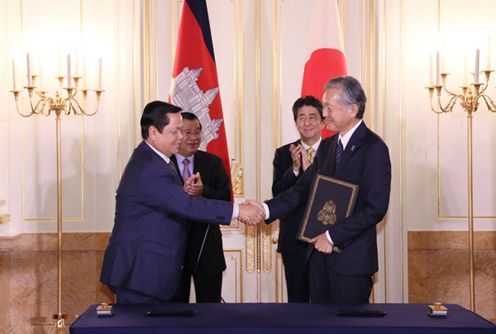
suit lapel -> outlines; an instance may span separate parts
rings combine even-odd
[[[204,170],[206,169],[202,169],[202,160],[200,156],[201,154],[199,150],[198,150],[193,157],[193,174],[197,173],[200,170]]]
[[[360,148],[363,143],[363,141],[366,136],[367,129],[364,122],[356,129],[347,145],[345,149],[340,163],[337,167],[335,171],[335,175],[340,175],[343,170],[345,169],[351,158]],[[335,155],[335,145],[334,146],[334,157]]]
[[[176,170],[176,175],[178,178],[182,186],[183,184],[184,186],[184,181],[182,177],[181,176],[181,172],[180,172],[176,157],[175,155],[172,155],[170,159],[170,167],[174,168],[175,172]]]

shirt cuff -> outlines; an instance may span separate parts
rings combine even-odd
[[[324,232],[326,233],[327,238],[332,245],[334,245],[334,243],[330,235],[329,231]]]
[[[262,204],[262,205],[264,209],[265,213],[265,220],[269,219],[270,215],[270,212],[268,206],[264,201]]]
[[[293,172],[296,177],[298,177],[300,173],[299,169],[298,171],[297,171],[293,169]]]
[[[233,203],[233,209],[232,216],[231,220],[232,220],[238,217],[239,215],[239,205],[235,203]]]

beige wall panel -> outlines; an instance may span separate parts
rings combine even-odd
[[[471,54],[479,39],[482,55],[487,45],[485,41],[492,30],[483,28],[491,23],[491,17],[487,9],[495,6],[493,2],[477,1],[477,5],[461,1],[421,1],[415,4],[405,1],[404,40],[409,42],[404,44],[403,109],[406,115],[405,154],[405,214],[409,230],[466,230],[467,190],[467,117],[458,104],[453,113],[437,116],[430,109],[430,102],[427,91],[423,88],[429,83],[429,55],[437,47],[441,46],[446,54],[445,62],[447,71],[453,73],[448,80],[448,88],[457,92],[463,80],[463,55],[465,51],[469,52],[469,68],[473,67]],[[474,154],[473,158],[474,178],[474,216],[486,219],[475,219],[475,228],[481,230],[493,230],[496,225],[494,217],[496,210],[495,191],[494,154],[495,150],[494,121],[495,114],[488,112],[483,102],[474,116],[473,131]],[[496,93],[493,87],[487,91],[491,97]],[[440,34],[438,34],[438,9],[440,13]],[[484,31],[488,33],[483,37],[484,33],[478,38],[477,34]],[[483,12],[475,8],[487,8]],[[477,37],[467,39],[468,34]],[[486,63],[484,56],[480,64]]]

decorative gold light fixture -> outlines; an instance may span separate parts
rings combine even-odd
[[[475,291],[474,268],[474,244],[473,221],[473,180],[472,122],[473,114],[478,110],[479,102],[484,102],[489,111],[496,112],[496,106],[494,102],[486,92],[489,86],[490,77],[492,72],[490,64],[490,44],[488,39],[487,48],[486,69],[480,71],[480,50],[476,48],[475,55],[474,82],[468,85],[468,77],[467,58],[465,55],[464,64],[464,80],[461,93],[457,93],[448,89],[446,84],[449,73],[441,70],[440,61],[440,53],[436,52],[436,63],[435,67],[436,77],[436,83],[433,84],[434,65],[431,57],[430,73],[431,83],[427,88],[431,99],[431,109],[435,114],[440,114],[452,112],[457,100],[467,115],[468,175],[468,210],[469,254],[470,299],[470,307],[471,311],[475,311]],[[447,103],[443,104],[441,97],[443,93],[447,94],[448,99]],[[484,74],[485,79],[485,83],[479,82],[479,73]],[[433,103],[434,95],[436,91],[436,101]]]
[[[101,96],[104,91],[102,88],[102,59],[100,58],[98,64],[98,81],[96,89],[88,89],[87,87],[79,88],[80,81],[84,77],[76,75],[72,76],[71,55],[67,54],[67,75],[58,74],[56,78],[59,84],[59,89],[55,91],[54,96],[50,96],[48,90],[41,89],[41,76],[32,74],[31,57],[29,53],[26,55],[27,65],[27,85],[23,87],[23,90],[18,90],[16,84],[16,68],[15,59],[12,60],[13,90],[9,91],[14,94],[17,112],[23,117],[30,117],[36,115],[50,116],[53,112],[56,120],[56,163],[57,195],[57,314],[54,315],[55,323],[51,333],[67,333],[64,321],[65,316],[62,312],[62,237],[63,233],[62,226],[63,218],[62,214],[61,149],[61,115],[66,115],[93,116],[99,111],[99,104]],[[86,104],[88,93],[92,91],[96,93],[96,106],[94,111],[90,112],[87,109]],[[29,105],[26,111],[19,107],[19,98],[23,94],[27,94],[29,99]],[[86,76],[86,66],[84,66],[84,76]],[[59,62],[59,74],[60,72],[60,60]]]

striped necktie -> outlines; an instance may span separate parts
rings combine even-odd
[[[344,149],[343,150],[343,146],[341,141],[339,138],[338,142],[338,146],[337,144],[336,151],[335,162],[336,166],[338,166],[342,158]]]
[[[310,147],[306,149],[306,155],[307,159],[311,162],[309,163],[313,163],[314,158],[313,153],[316,151],[311,147]]]

